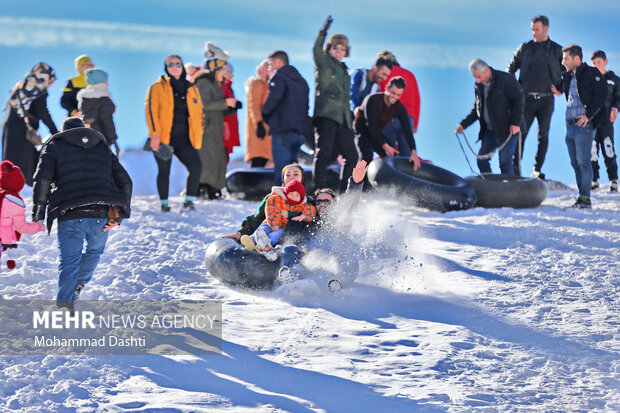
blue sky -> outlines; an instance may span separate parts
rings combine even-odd
[[[314,77],[310,50],[315,36],[327,14],[332,14],[335,20],[329,33],[341,32],[348,35],[352,46],[351,57],[346,61],[350,68],[370,66],[377,51],[387,49],[393,51],[403,66],[414,72],[420,86],[422,105],[419,132],[416,136],[420,155],[463,176],[471,174],[452,132],[456,125],[472,109],[474,81],[467,69],[468,62],[479,56],[498,69],[504,69],[517,45],[531,38],[528,22],[533,15],[545,14],[550,17],[550,37],[562,45],[578,43],[587,55],[599,48],[607,51],[611,69],[620,68],[619,28],[620,2],[609,2],[596,9],[580,1],[527,1],[511,2],[481,1],[359,1],[337,4],[325,1],[283,3],[269,0],[258,2],[228,1],[109,1],[103,2],[23,1],[19,2],[2,0],[0,11],[0,47],[5,65],[0,73],[0,88],[5,94],[39,60],[54,66],[59,79],[50,90],[49,107],[58,126],[66,114],[58,105],[62,88],[67,79],[75,75],[73,59],[80,54],[89,54],[97,66],[108,71],[110,88],[117,107],[115,118],[121,146],[125,148],[141,146],[147,135],[144,113],[144,100],[148,86],[162,73],[165,55],[179,52],[186,62],[201,63],[204,42],[208,40],[230,52],[235,71],[233,90],[245,104],[244,80],[253,74],[256,64],[272,50],[283,49],[290,53],[291,59],[313,89]],[[564,143],[564,101],[558,97],[551,128],[549,153],[543,170],[549,177],[573,184],[575,180]],[[536,136],[532,132],[526,141],[524,171],[529,174],[534,157]],[[477,136],[477,125],[466,131],[471,140]],[[245,109],[239,112],[243,137]],[[498,168],[495,158],[491,164],[496,172]],[[238,147],[234,153],[244,153]]]

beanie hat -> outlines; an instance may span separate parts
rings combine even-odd
[[[78,56],[75,60],[75,64],[76,70],[78,73],[82,73],[80,72],[82,65],[87,64],[94,65],[91,59],[86,55],[80,55],[82,56]]]
[[[204,70],[208,71],[209,72],[214,72],[221,69],[226,65],[226,61],[225,60],[217,59],[206,59],[204,63]]]
[[[288,202],[294,205],[298,205],[302,203],[305,197],[305,189],[302,183],[294,179],[287,184],[283,189],[283,193],[284,193]],[[288,194],[293,191],[299,193],[300,197],[300,201],[295,201],[288,197]]]
[[[69,117],[64,120],[62,124],[61,131],[65,131],[70,129],[82,127],[86,127],[82,119],[78,117]]]
[[[23,188],[25,184],[25,180],[24,176],[19,167],[15,165],[9,160],[5,160],[0,163],[0,187],[10,192],[18,193]]]
[[[207,61],[213,59],[217,59],[226,61],[231,55],[226,51],[224,51],[220,48],[216,46],[211,42],[207,41],[205,44],[205,50],[204,54]]]
[[[344,46],[346,49],[345,57],[349,57],[350,55],[350,48],[347,36],[343,34],[333,34],[329,39],[325,51],[328,52],[331,48],[332,47],[338,45]]]
[[[100,69],[92,68],[85,71],[86,81],[88,85],[92,85],[101,84],[107,82],[108,76],[106,72]]]

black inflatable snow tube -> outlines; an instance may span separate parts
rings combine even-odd
[[[476,193],[473,187],[461,177],[440,167],[424,162],[417,171],[413,171],[413,166],[407,157],[387,157],[373,160],[370,165],[367,175],[370,183],[374,188],[394,187],[398,192],[413,198],[415,205],[421,207],[442,212],[468,209],[473,207],[476,201]]]
[[[226,176],[226,186],[228,192],[238,198],[252,200],[260,200],[270,193],[272,188],[275,184],[274,179],[274,172],[273,168],[243,168],[230,171]],[[328,168],[326,175],[327,186],[335,190],[339,188],[339,173],[332,168]],[[312,183],[312,168],[303,165],[306,194],[312,194],[315,189]]]
[[[465,178],[468,182],[474,186],[477,196],[477,201],[476,206],[488,208],[499,208],[503,207],[518,208],[536,208],[544,201],[547,195],[547,186],[544,181],[536,178],[529,178],[499,174],[490,174],[486,173],[478,176],[473,176]]]
[[[211,243],[208,247],[205,256],[205,262],[207,270],[211,275],[222,282],[243,288],[260,289],[269,289],[273,287],[275,279],[280,267],[280,258],[273,262],[268,261],[257,253],[249,251],[232,239],[220,238]],[[337,257],[338,266],[335,272],[329,272],[335,276],[328,276],[327,280],[336,278],[345,286],[351,285],[357,277],[359,270],[359,264],[356,258],[349,257]],[[322,275],[319,269],[316,275]],[[312,272],[307,274],[313,276]]]
[[[263,257],[254,252],[249,251],[232,239],[220,238],[211,243],[208,247],[206,252],[205,259],[206,268],[211,275],[220,281],[237,286],[255,289],[268,289],[272,287],[277,273],[279,269],[279,260],[272,262],[268,261]]]

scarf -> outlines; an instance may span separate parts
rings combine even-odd
[[[47,84],[56,79],[55,73],[52,67],[43,62],[39,62],[27,73],[24,79],[16,84],[11,90],[6,108],[7,110],[9,106],[16,110],[19,117],[25,118],[25,111],[28,111],[33,100],[47,93]]]

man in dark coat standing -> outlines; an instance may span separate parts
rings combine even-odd
[[[267,121],[272,138],[271,145],[274,164],[274,176],[275,184],[279,186],[282,182],[281,171],[284,166],[296,162],[300,147],[305,141],[306,135],[311,127],[308,116],[309,102],[309,88],[307,83],[294,66],[289,64],[288,55],[282,50],[272,52],[269,56],[269,67],[275,73],[269,81],[269,92],[268,97],[262,109],[262,117]],[[262,121],[257,124],[256,136],[263,139],[266,135],[266,130]]]
[[[104,250],[108,235],[108,230],[118,225],[122,219],[130,217],[130,204],[132,189],[132,181],[118,159],[109,149],[104,136],[96,130],[84,127],[83,121],[79,118],[71,117],[64,121],[61,132],[53,136],[43,147],[34,177],[33,196],[33,221],[43,221],[47,211],[47,225],[50,232],[54,219],[58,220],[59,271],[58,282],[57,305],[73,310],[74,301],[86,283],[90,280]]]
[[[551,89],[552,85],[559,89],[561,88],[563,67],[561,63],[562,59],[562,47],[548,37],[549,20],[546,16],[540,15],[531,19],[531,27],[533,40],[521,44],[515,53],[507,68],[507,72],[514,74],[519,70],[519,81],[522,87],[525,98],[524,117],[525,125],[521,138],[521,149],[535,117],[538,123],[538,144],[532,176],[544,179],[545,175],[540,172],[546,156],[551,117],[554,110],[554,97]],[[515,166],[520,170],[520,159],[515,157]]]
[[[457,127],[456,132],[461,133],[478,119],[480,123],[480,129],[479,138],[482,142],[478,155],[477,163],[481,173],[491,173],[490,157],[498,147],[501,174],[514,175],[514,169],[513,160],[518,141],[518,137],[523,121],[524,100],[520,85],[512,75],[492,69],[487,63],[480,59],[476,59],[469,64],[470,71],[476,80],[474,105],[471,111],[460,123]]]
[[[574,170],[579,191],[579,196],[573,207],[578,208],[591,208],[591,201],[590,196],[593,173],[591,162],[591,151],[596,129],[608,121],[608,116],[605,107],[608,91],[605,79],[598,69],[589,66],[582,61],[583,57],[582,48],[576,45],[571,45],[562,49],[563,55],[563,64],[567,70],[563,77],[563,90],[567,100],[566,117],[567,130],[565,139],[572,166]],[[553,87],[553,92],[559,96],[561,92]]]

